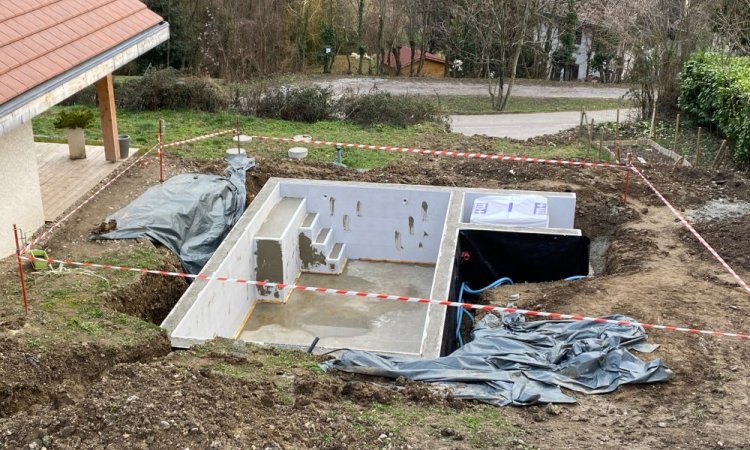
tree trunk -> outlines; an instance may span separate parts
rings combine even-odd
[[[384,50],[382,43],[383,39],[384,23],[384,19],[381,13],[378,20],[377,47],[377,57],[376,74],[381,76],[383,68]]]
[[[392,53],[395,60],[396,70],[396,76],[400,76],[402,68],[401,63],[399,56],[400,54],[401,47],[400,45],[393,49],[392,48]]]
[[[413,77],[414,75],[414,68],[415,54],[416,50],[415,48],[416,42],[410,40],[410,56],[409,73],[409,77]]]
[[[508,87],[506,91],[499,109],[501,111],[505,110],[516,78],[517,67],[520,56],[526,35],[528,22],[530,13],[530,0],[527,0],[525,6],[521,26],[521,30],[519,36],[519,40],[516,44],[516,47],[512,58],[510,75],[510,79],[508,83]],[[504,57],[502,61],[505,61]]]
[[[502,103],[499,109],[500,111],[504,111],[507,105],[516,77],[516,73],[517,67],[521,52],[522,46],[523,45],[519,44],[516,49],[514,53],[513,58],[511,65],[511,69],[510,78],[508,83],[507,90],[504,95]]]

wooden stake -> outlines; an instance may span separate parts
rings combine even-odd
[[[158,152],[160,168],[160,183],[164,182],[163,158],[163,120],[158,118]]]
[[[604,138],[604,134],[603,130],[601,131],[600,132],[600,136],[599,147],[598,152],[599,150],[598,156],[598,160],[601,161],[602,159],[603,144]]]
[[[616,114],[616,118],[615,141],[615,146],[617,162],[619,163],[621,158],[620,157],[619,133],[620,127],[620,110],[618,107]]]
[[[588,131],[588,141],[587,156],[589,153],[592,149],[593,132],[594,126],[594,119],[591,119],[590,126],[589,124]]]
[[[21,257],[21,247],[19,237],[18,229],[16,224],[13,224],[13,229],[15,240],[17,261],[19,273],[20,282],[22,291],[23,302],[25,313],[28,314],[28,299],[22,260]],[[30,247],[28,251],[31,251]]]
[[[629,190],[629,182],[632,160],[632,153],[628,152],[627,156],[626,167],[626,174],[624,190],[624,203],[627,203],[627,198]]]
[[[673,148],[673,152],[677,153],[678,139],[679,135],[680,119],[680,115],[678,112],[676,119],[675,132]],[[684,156],[684,154],[681,155]]]
[[[651,139],[654,139],[655,133],[656,113],[657,108],[656,106],[656,102],[654,102],[652,110],[651,125],[650,131],[649,135]]]
[[[579,130],[578,137],[579,145],[581,144],[583,132],[583,128],[585,116],[585,111],[582,107],[580,118]]]
[[[701,153],[701,139],[702,127],[698,127],[697,133],[696,148],[694,163],[695,164],[693,164],[696,168],[699,164]]]
[[[722,140],[720,147],[713,162],[712,167],[714,169],[718,169],[718,168],[721,164],[724,157],[725,150],[726,144],[726,140]]]

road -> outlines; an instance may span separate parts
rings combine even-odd
[[[349,90],[361,93],[365,93],[375,88],[379,90],[401,95],[407,94],[422,95],[459,96],[488,96],[488,90],[486,82],[477,80],[447,79],[355,77],[343,77],[314,82],[317,86],[330,87],[337,95]],[[626,87],[613,87],[597,85],[566,84],[533,84],[525,79],[516,83],[513,89],[512,95],[523,97],[544,97],[548,98],[573,97],[600,98],[620,98],[629,92]]]
[[[523,140],[533,137],[549,134],[555,134],[561,131],[580,126],[581,113],[577,111],[570,112],[535,113],[521,114],[467,115],[450,115],[451,131],[469,136],[474,135],[484,135],[496,137],[504,137]],[[616,110],[587,111],[588,120],[593,119],[597,122],[614,122],[616,118]],[[628,120],[632,112],[623,110],[620,117],[622,121]]]

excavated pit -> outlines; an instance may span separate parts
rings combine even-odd
[[[574,228],[576,197],[574,193],[500,190],[270,178],[206,266],[201,275],[354,291],[410,297],[456,300],[456,286],[467,280],[477,286],[494,281],[493,277],[511,274],[520,282],[551,281],[577,275],[589,275],[589,240]],[[280,286],[216,280],[195,280],[162,325],[169,333],[173,347],[186,348],[218,336],[271,345],[305,349],[318,337],[317,352],[345,347],[422,358],[438,357],[453,347],[452,334],[444,332],[455,324],[455,311],[440,305],[390,301],[353,295],[327,295]],[[544,197],[549,216],[547,227],[529,226],[522,228],[507,225],[471,223],[475,200],[490,195],[534,195]],[[474,256],[470,262],[464,259],[468,251]]]

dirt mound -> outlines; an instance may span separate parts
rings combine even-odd
[[[379,416],[382,411],[403,412],[426,405],[445,415],[456,403],[462,410],[465,406],[448,395],[440,396],[420,384],[400,380],[395,384],[380,384],[351,375],[331,376],[320,373],[315,358],[301,353],[222,343],[230,348],[203,348],[175,354],[151,364],[138,363],[117,365],[74,403],[44,406],[32,414],[21,413],[0,425],[0,443],[8,447],[89,448],[262,448],[266,449],[311,448],[429,448],[438,441],[452,442],[461,432],[443,433],[447,428],[444,423],[433,431],[423,430],[422,434],[433,444],[421,445],[396,433]],[[497,429],[496,437],[508,434]],[[494,436],[486,442],[498,442]],[[286,362],[279,366],[279,357]]]
[[[167,354],[170,350],[169,343],[165,335],[156,335],[145,344],[140,342],[131,346],[113,348],[98,344],[85,342],[72,346],[61,346],[53,352],[40,353],[19,344],[17,340],[6,338],[0,340],[0,353],[3,359],[0,365],[0,417],[6,417],[20,411],[26,410],[33,404],[48,404],[55,408],[80,401],[86,392],[86,387],[96,380],[107,370],[115,364],[146,360]]]

